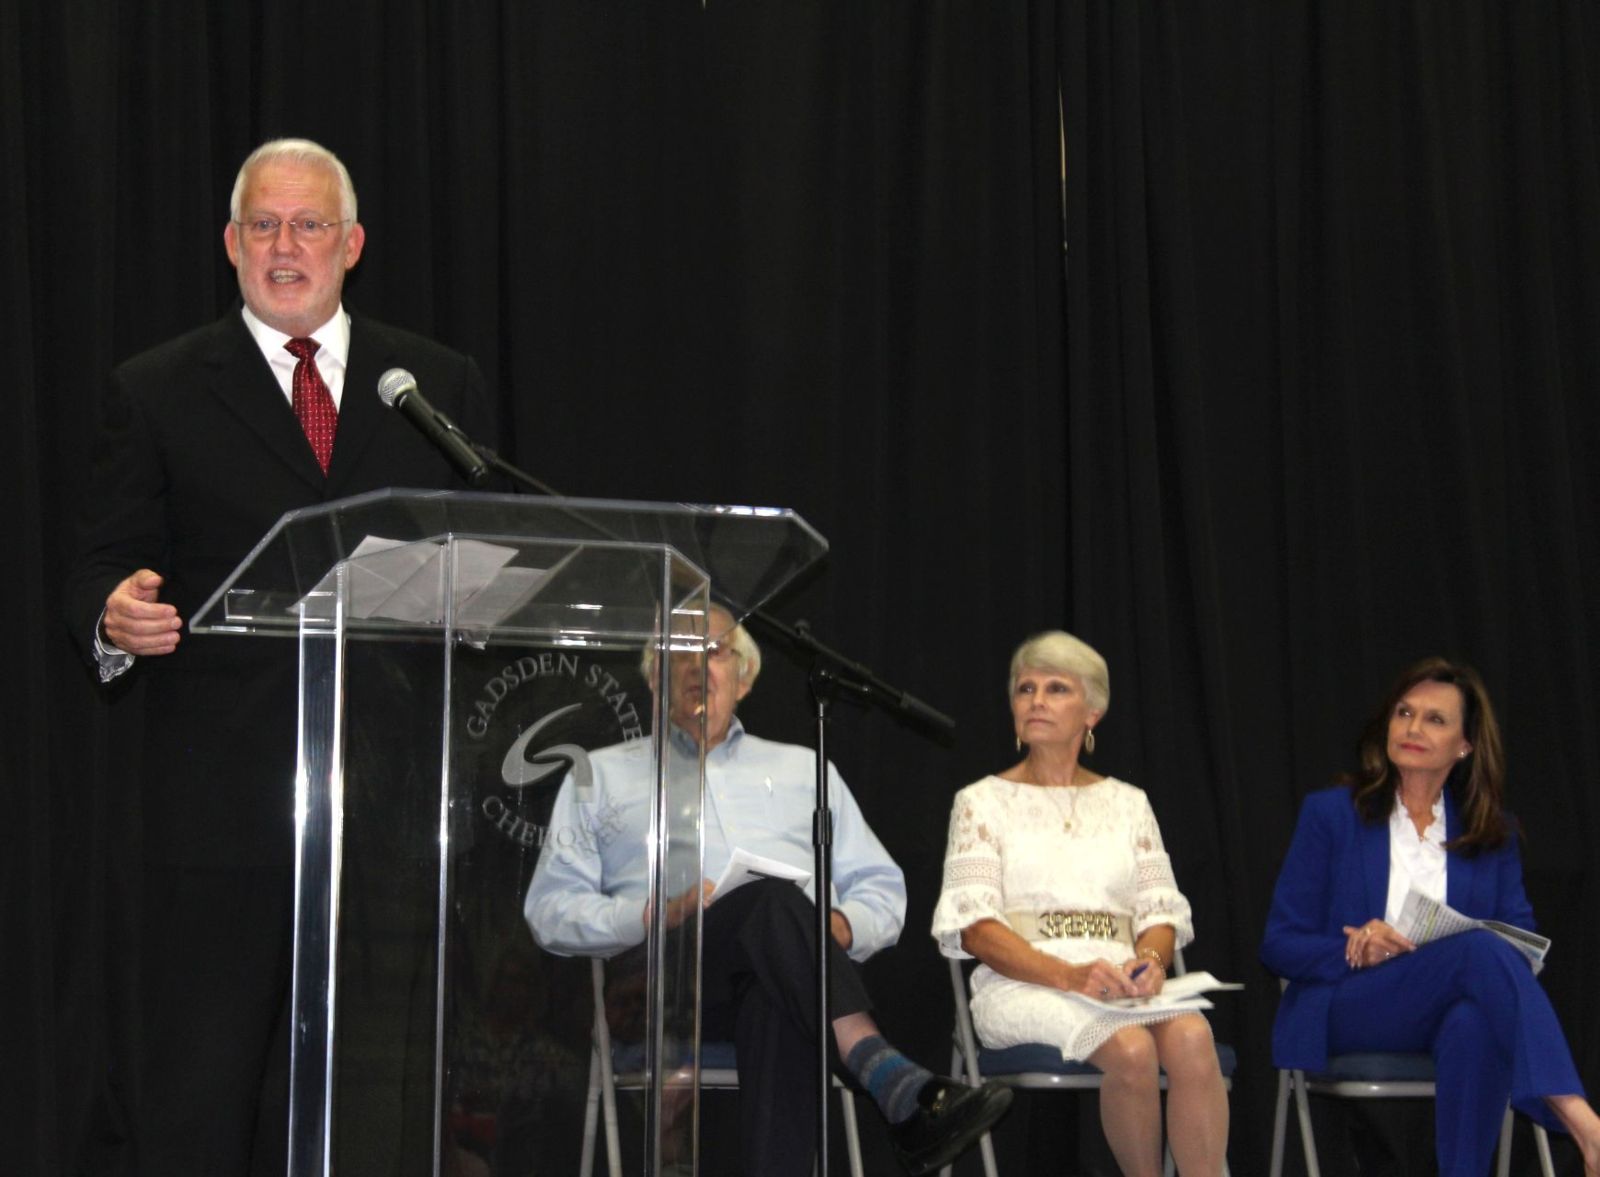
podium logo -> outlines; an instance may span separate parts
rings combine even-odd
[[[581,800],[593,794],[593,776],[588,749],[638,740],[644,736],[643,721],[623,682],[603,664],[567,651],[548,650],[528,653],[502,665],[467,699],[464,726],[470,739],[484,748],[479,778],[485,788],[477,806],[478,814],[508,840],[526,848],[540,848],[553,836],[546,825],[556,786],[569,779]],[[496,732],[516,734],[499,754]]]
[[[501,775],[505,784],[515,789],[520,789],[547,779],[558,773],[571,772],[579,795],[587,795],[592,790],[592,773],[586,749],[576,744],[560,744],[539,750],[529,757],[528,748],[546,727],[564,716],[581,709],[582,703],[573,703],[543,716],[522,733],[508,750],[502,762]]]

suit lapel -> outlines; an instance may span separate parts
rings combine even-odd
[[[1365,910],[1377,913],[1380,919],[1387,908],[1391,851],[1388,820],[1371,824],[1356,816],[1361,852],[1362,876],[1366,893]]]
[[[211,389],[218,403],[239,419],[269,451],[279,457],[297,476],[320,492],[326,481],[296,417],[237,309],[220,322],[207,362]]]
[[[1447,852],[1447,879],[1446,902],[1458,911],[1481,910],[1481,906],[1474,902],[1473,895],[1481,876],[1476,858]],[[1447,840],[1453,839],[1461,834],[1459,813],[1452,790],[1446,788],[1444,795]]]

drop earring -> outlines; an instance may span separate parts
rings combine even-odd
[[[1085,734],[1083,747],[1086,754],[1092,754],[1095,749],[1095,737],[1093,728],[1087,728]]]

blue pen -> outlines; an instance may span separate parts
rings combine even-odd
[[[1138,964],[1130,975],[1130,980],[1136,980],[1149,968],[1149,962]]]

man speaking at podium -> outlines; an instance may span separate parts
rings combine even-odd
[[[64,589],[69,624],[102,682],[125,679],[144,690],[140,793],[142,848],[138,1052],[128,1107],[138,1174],[284,1174],[286,1162],[297,652],[295,641],[198,636],[184,628],[193,614],[285,511],[385,487],[464,487],[448,460],[376,395],[379,376],[392,366],[409,369],[430,401],[480,440],[493,444],[490,410],[476,363],[430,340],[345,312],[341,287],[366,244],[349,175],[337,156],[307,139],[266,142],[246,159],[237,176],[223,239],[244,302],[221,319],[125,362],[111,375],[86,498],[80,548]]]

